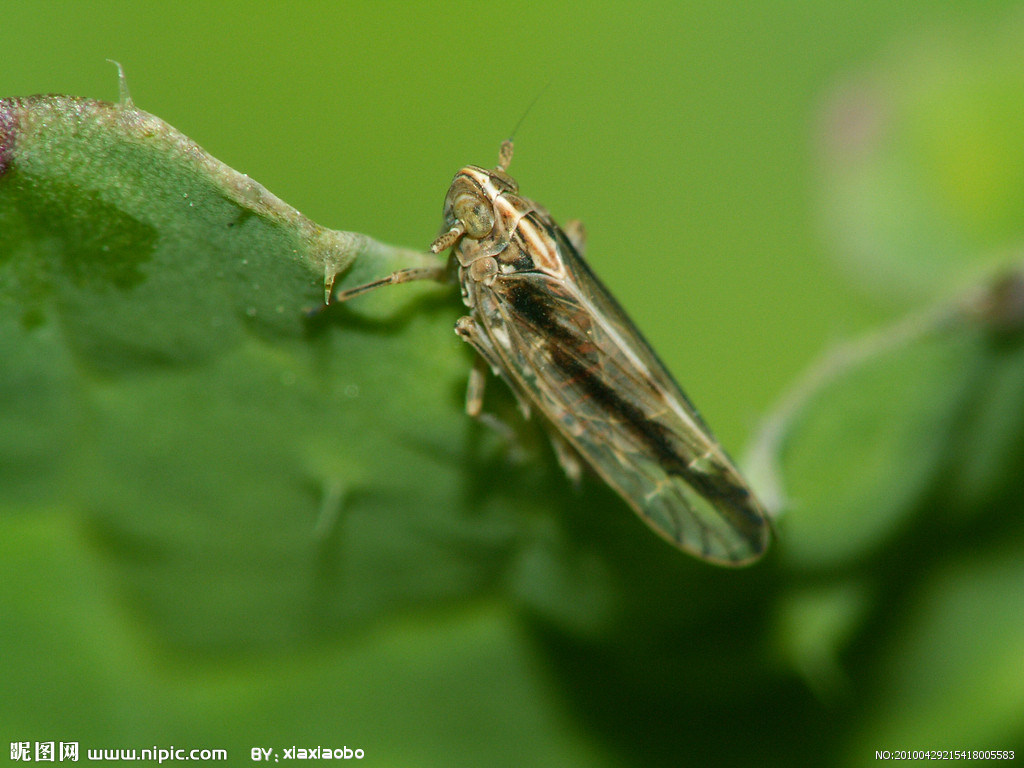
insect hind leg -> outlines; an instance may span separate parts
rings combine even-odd
[[[545,424],[545,428],[559,464],[572,484],[578,488],[583,474],[583,462],[577,450],[556,430]]]
[[[517,441],[515,430],[495,415],[483,411],[483,401],[488,369],[505,378],[501,373],[495,353],[485,338],[480,334],[475,321],[470,316],[464,316],[457,321],[454,332],[473,347],[478,353],[468,379],[466,397],[466,411],[468,415],[502,435],[513,446]],[[524,418],[530,419],[530,407],[514,388],[510,385]]]
[[[475,348],[478,354],[468,380],[466,400],[467,414],[499,433],[514,447],[518,444],[515,430],[495,415],[483,411],[483,399],[488,367],[505,380],[516,399],[524,418],[529,419],[531,410],[525,399],[502,372],[496,353],[486,338],[481,334],[474,319],[465,315],[456,323],[456,333]],[[572,483],[578,485],[583,473],[582,461],[577,451],[566,439],[548,424],[543,423],[559,463]]]
[[[504,440],[514,445],[516,441],[516,435],[513,428],[493,414],[483,411],[483,397],[485,389],[488,364],[484,358],[478,355],[468,377],[466,396],[466,411],[469,416],[501,435]]]

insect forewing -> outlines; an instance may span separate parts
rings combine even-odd
[[[617,303],[583,261],[554,222],[539,209],[520,220],[508,248],[536,246],[538,237],[547,237],[556,248],[564,269],[559,277],[535,270],[503,275],[488,288],[478,287],[475,298],[482,354],[497,364],[519,393],[534,404],[585,459],[655,531],[679,547],[699,557],[724,564],[742,564],[758,557],[766,548],[768,531],[765,515],[733,465],[669,373]]]

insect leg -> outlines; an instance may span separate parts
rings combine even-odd
[[[486,364],[497,375],[501,376],[506,382],[514,394],[524,418],[530,418],[530,406],[503,372],[496,352],[488,339],[480,333],[476,323],[471,316],[463,316],[456,323],[455,332],[465,341],[472,345]],[[483,369],[478,373],[475,367],[470,377],[469,388],[467,392],[467,411],[470,416],[478,416],[482,407],[483,381],[487,369]],[[470,409],[475,405],[476,411]]]
[[[576,218],[565,223],[563,230],[569,240],[570,243],[577,252],[580,257],[584,257],[586,241],[586,232],[583,223]]]
[[[435,266],[425,267],[409,268],[397,271],[383,278],[361,285],[346,289],[335,294],[335,300],[342,302],[384,286],[423,280],[443,281],[447,273],[447,265],[442,263]]]
[[[486,382],[487,364],[484,358],[478,355],[475,360],[468,379],[466,398],[466,413],[473,418],[479,418],[481,413]]]
[[[563,470],[574,486],[578,486],[582,476],[583,466],[579,454],[573,446],[559,433],[545,424],[546,430],[558,461]]]
[[[478,355],[475,360],[468,379],[466,398],[466,411],[468,415],[496,432],[510,444],[514,446],[516,442],[515,430],[493,414],[484,412],[482,409],[488,364],[483,357]]]
[[[530,409],[528,404],[496,364],[497,359],[496,354],[489,342],[480,332],[474,320],[466,315],[456,323],[456,334],[474,346],[479,355],[470,374],[467,390],[466,407],[468,414],[506,436],[513,443],[515,439],[515,433],[512,429],[491,414],[482,413],[482,404],[487,368],[491,368],[509,383],[509,387],[515,395],[520,408],[526,418],[530,417]],[[554,429],[545,422],[544,426],[560,465],[572,483],[577,485],[582,475],[582,463],[576,450]]]
[[[482,411],[488,366],[498,372],[493,363],[494,353],[489,347],[485,347],[486,343],[480,335],[472,318],[465,316],[457,321],[455,329],[458,335],[473,346],[478,353],[468,379],[466,398],[466,410],[468,415],[501,435],[513,448],[513,453],[519,453],[516,449],[517,437],[514,429],[493,414]],[[526,407],[517,394],[521,409]]]

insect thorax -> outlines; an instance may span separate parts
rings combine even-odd
[[[459,276],[468,305],[473,306],[474,284],[492,285],[494,281],[506,276],[522,273],[540,272],[556,278],[564,277],[564,265],[559,249],[561,239],[556,236],[557,228],[544,209],[518,194],[514,181],[503,172],[468,165],[457,174],[446,199],[445,224],[450,227],[459,220],[455,214],[455,202],[460,196],[477,195],[477,202],[489,205],[494,220],[490,232],[481,237],[462,236],[454,249],[460,267]]]

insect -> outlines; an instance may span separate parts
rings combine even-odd
[[[581,474],[581,459],[609,484],[657,534],[686,552],[716,564],[735,566],[755,561],[767,547],[770,526],[763,508],[677,383],[619,305],[583,260],[583,229],[577,224],[561,229],[543,207],[519,194],[517,182],[507,173],[513,150],[511,139],[503,143],[496,169],[466,166],[456,174],[444,201],[444,231],[430,246],[435,255],[450,249],[468,314],[457,321],[455,331],[480,354],[468,380],[467,412],[480,417],[487,367],[510,386],[527,418],[534,408],[542,414],[560,462],[572,480]],[[440,262],[437,266],[403,269],[379,280],[337,293],[341,302],[382,286],[424,279],[444,280],[450,269]]]

